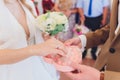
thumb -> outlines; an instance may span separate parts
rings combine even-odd
[[[67,46],[68,46],[72,45],[74,41],[72,40],[74,39],[70,39],[66,41],[63,43]]]

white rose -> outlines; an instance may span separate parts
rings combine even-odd
[[[45,28],[47,31],[52,30],[54,30],[56,25],[56,21],[54,19],[50,18],[48,18],[45,23],[46,23],[46,27]]]
[[[66,16],[61,12],[51,12],[50,14],[50,18],[51,18],[55,19],[57,24],[64,24],[68,22],[68,20]]]

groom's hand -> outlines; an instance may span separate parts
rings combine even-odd
[[[69,72],[65,73],[67,76],[74,80],[100,80],[100,72],[94,68],[93,68],[89,66],[83,65],[79,64],[81,65],[75,65],[74,63],[73,67],[78,70],[77,73]]]
[[[65,45],[70,46],[70,45],[79,46],[81,49],[81,41],[79,37],[75,37],[75,38],[70,39],[64,42]]]

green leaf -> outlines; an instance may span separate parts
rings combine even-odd
[[[64,14],[63,13],[59,13],[59,15],[63,16]]]
[[[62,24],[58,24],[58,26],[57,24],[54,30],[47,31],[50,35],[54,35],[58,34],[58,33],[63,31],[65,28],[66,27]]]
[[[46,15],[46,19],[50,17],[50,12],[47,12]]]
[[[81,32],[81,29],[76,29],[77,32]]]

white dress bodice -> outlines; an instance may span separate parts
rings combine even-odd
[[[35,44],[43,42],[43,40],[40,34],[39,30],[36,29],[34,23],[34,18],[27,8],[25,7],[21,4],[26,14],[27,22],[29,29],[30,33],[30,37],[27,41],[26,36],[26,35],[24,30],[22,26],[18,23],[14,16],[10,13],[8,9],[7,9],[2,1],[0,1],[0,33],[0,49],[16,49],[26,47],[26,46]],[[38,56],[34,56],[13,64],[0,65],[0,80],[58,80],[59,78],[59,76],[57,72],[53,66],[43,61],[42,57]]]

